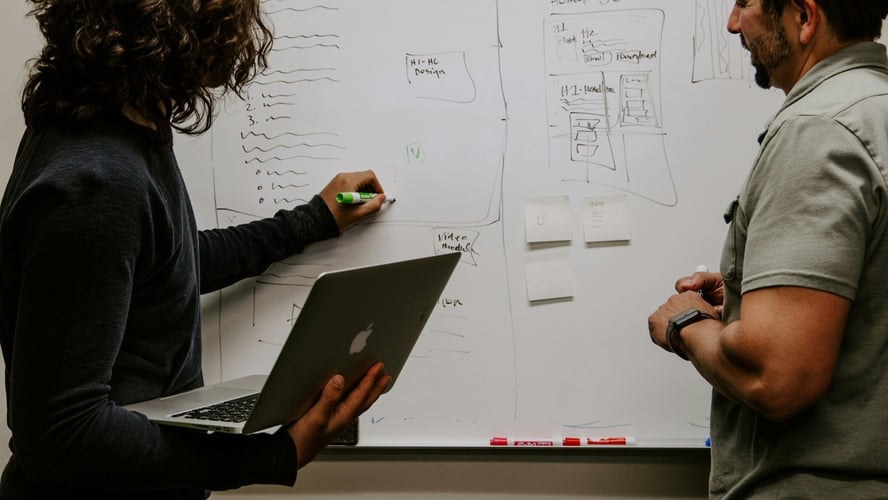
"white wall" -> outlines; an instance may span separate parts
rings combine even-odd
[[[708,461],[707,452],[700,450],[681,451],[621,450],[616,452],[500,454],[445,451],[355,451],[331,450],[301,471],[296,488],[254,487],[213,495],[219,498],[246,499],[277,499],[299,494],[300,498],[416,499],[473,498],[484,500],[507,498],[533,499],[558,497],[567,500],[577,498],[705,498]],[[25,62],[39,50],[40,42],[33,20],[25,17],[27,4],[21,1],[7,3],[0,24],[6,70],[0,82],[0,180],[0,186],[5,186],[23,126],[19,104],[20,91],[26,73]],[[7,442],[10,433],[5,426],[0,426],[0,441]],[[5,463],[10,453],[5,446],[0,449],[0,462]]]
[[[644,453],[583,455],[553,457],[546,454],[532,459],[516,456],[407,456],[399,458],[390,454],[375,458],[368,454],[357,459],[341,459],[334,454],[304,468],[294,489],[270,487],[252,487],[233,492],[216,493],[213,498],[268,499],[298,494],[300,498],[317,499],[343,498],[373,500],[405,499],[418,500],[470,498],[483,500],[510,499],[629,499],[686,499],[705,498],[709,462],[704,452],[685,453],[648,451]]]

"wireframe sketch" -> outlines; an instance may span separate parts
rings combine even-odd
[[[664,136],[660,103],[660,62],[662,58],[661,42],[664,20],[663,11],[652,10],[622,10],[551,16],[545,22],[547,98],[549,126],[550,166],[562,175],[563,180],[607,185],[664,205],[675,205],[676,194],[665,153]]]
[[[748,52],[742,48],[738,36],[729,34],[726,27],[734,2],[729,0],[696,0],[695,15],[694,58],[693,82],[717,79],[726,79],[753,80],[753,69],[751,65]]]
[[[246,102],[229,101],[228,114],[213,130],[217,204],[221,217],[247,218],[271,215],[278,209],[302,202],[321,189],[334,172],[373,168],[397,198],[401,209],[382,216],[379,222],[477,224],[497,220],[505,138],[505,105],[498,77],[498,42],[494,16],[481,15],[471,21],[455,17],[456,8],[448,11],[431,3],[400,0],[374,2],[266,0],[265,5],[274,26],[275,40],[269,68],[250,85]],[[491,8],[467,6],[469,10],[495,11]],[[463,201],[459,204],[449,203],[454,197]],[[255,195],[244,196],[247,189]],[[404,19],[416,20],[405,25]]]
[[[564,0],[534,3],[494,0],[262,0],[276,36],[268,67],[246,90],[245,100],[226,100],[212,130],[193,143],[201,188],[196,213],[202,225],[228,226],[271,215],[309,200],[338,172],[371,168],[397,202],[336,238],[316,244],[269,267],[263,274],[204,297],[204,350],[208,375],[229,378],[270,370],[317,277],[325,271],[455,251],[462,257],[395,387],[361,417],[361,446],[460,444],[460,439],[537,433],[605,435],[668,436],[676,428],[699,444],[706,433],[695,416],[706,414],[709,390],[700,379],[684,380],[687,370],[664,371],[663,383],[685,389],[699,381],[700,391],[661,408],[660,387],[642,382],[642,371],[622,368],[665,358],[660,352],[624,350],[639,315],[626,310],[608,272],[635,267],[648,226],[633,226],[633,244],[590,244],[576,231],[570,239],[570,262],[578,272],[571,300],[528,301],[525,254],[558,250],[546,244],[529,249],[519,207],[529,196],[625,194],[645,211],[667,221],[677,200],[665,146],[684,154],[688,137],[702,124],[675,123],[676,95],[665,86],[677,81],[687,90],[691,32],[683,28],[680,42],[660,39],[675,19],[689,26],[695,3],[642,0]],[[680,62],[682,73],[661,73]]]
[[[508,315],[508,298],[494,299],[481,283],[494,287],[505,280],[499,224],[506,139],[506,109],[499,69],[498,8],[497,1],[457,0],[446,3],[411,0],[346,1],[265,0],[265,7],[274,26],[275,41],[268,68],[250,85],[245,102],[231,100],[212,131],[215,204],[218,225],[229,225],[269,216],[307,201],[338,172],[373,169],[396,202],[340,239],[311,245],[304,253],[275,264],[256,280],[248,280],[220,294],[221,365],[226,377],[270,367],[320,272],[450,251],[461,252],[462,260],[417,346],[413,361],[399,380],[406,394],[429,394],[430,401],[400,402],[395,392],[373,408],[376,435],[384,434],[384,426],[427,413],[442,419],[461,409],[453,406],[439,407],[441,402],[466,392],[472,375],[497,356],[511,356],[511,351],[487,352],[492,346],[511,345],[511,330],[499,328],[504,342],[490,345],[492,327],[482,318],[500,308],[500,317]],[[487,402],[478,411],[512,418],[514,403],[481,391]],[[503,373],[501,383],[486,390],[512,394],[515,373]],[[446,378],[453,380],[455,386],[424,392],[421,385]],[[445,374],[455,362],[466,369],[466,381]],[[496,252],[477,250],[485,239]]]

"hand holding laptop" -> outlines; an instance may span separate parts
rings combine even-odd
[[[389,383],[384,390],[389,390],[397,379],[460,258],[461,253],[455,252],[376,265],[325,272],[318,276],[269,374],[256,374],[228,380],[189,391],[129,405],[124,408],[142,414],[155,422],[217,432],[251,433],[291,423],[315,406],[321,405],[313,421],[323,423],[330,419],[329,412],[358,413],[375,400],[378,394],[366,386],[342,401],[343,411],[336,404],[319,402],[320,395],[335,374],[343,375],[347,388],[359,387],[363,376],[369,372],[377,379],[382,376],[370,370],[378,362],[383,362]],[[374,294],[366,294],[365,283],[374,283]],[[338,426],[338,415],[333,423],[325,423],[323,428]],[[344,397],[333,387],[335,398]]]
[[[382,363],[378,362],[368,370],[355,388],[346,394],[344,378],[340,375],[334,376],[325,386],[317,402],[300,418],[288,427],[288,432],[293,440],[297,450],[299,468],[307,464],[340,433],[343,428],[370,407],[379,397],[393,379],[385,373]]]

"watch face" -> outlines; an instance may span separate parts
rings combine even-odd
[[[700,311],[696,309],[691,309],[685,311],[681,313],[675,317],[675,324],[681,324],[700,315]]]

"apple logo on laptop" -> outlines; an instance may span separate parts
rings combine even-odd
[[[349,351],[350,354],[355,354],[363,351],[367,344],[369,336],[372,334],[373,328],[373,321],[366,327],[357,333],[352,341]]]

